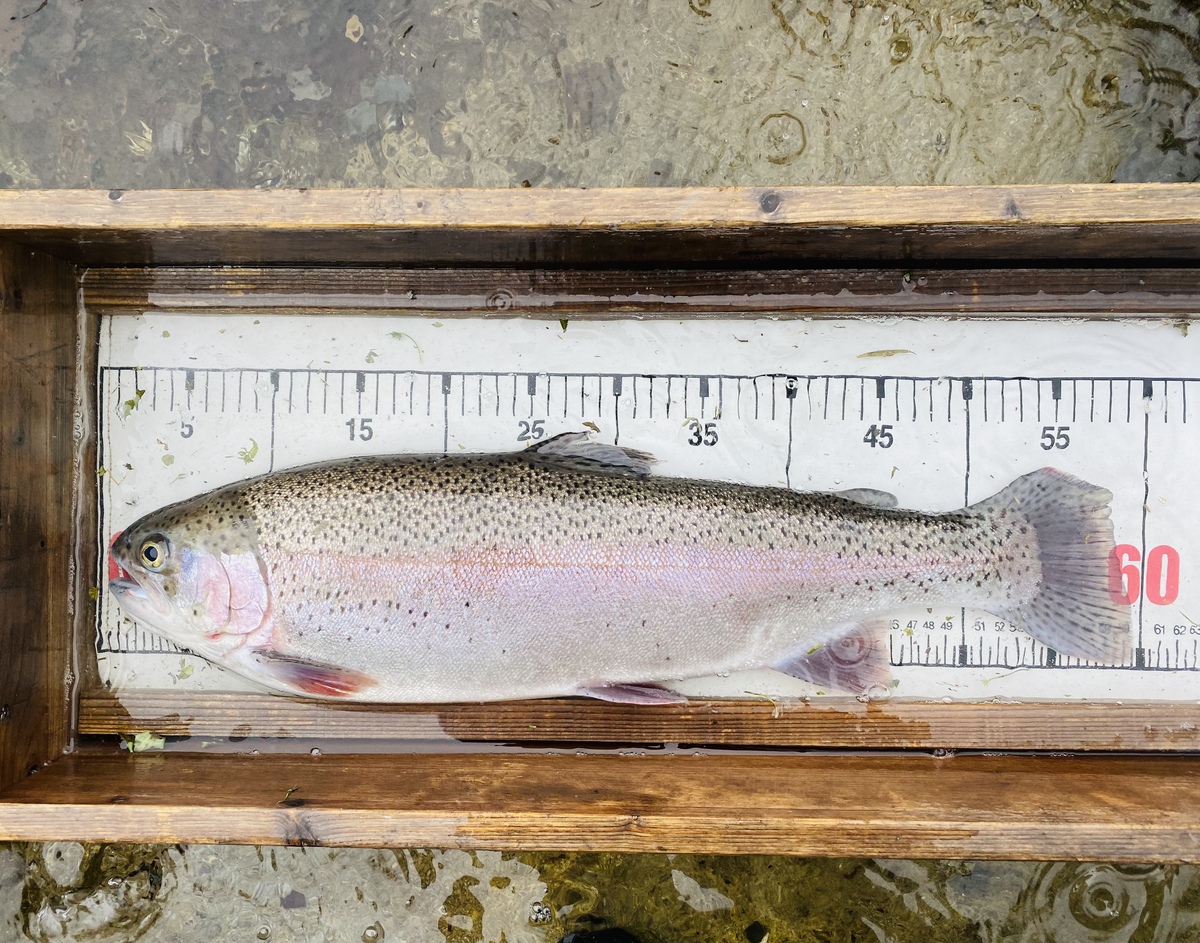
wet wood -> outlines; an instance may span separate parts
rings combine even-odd
[[[279,697],[265,694],[177,693],[167,691],[128,693],[118,698],[102,691],[83,695],[80,707],[80,731],[85,734],[112,735],[149,731],[161,736],[207,738],[352,739],[382,741],[438,741],[523,743],[751,745],[859,749],[962,749],[1070,751],[1193,751],[1200,747],[1200,705],[1163,702],[1081,704],[1064,702],[998,703],[896,701],[864,704],[848,697],[809,702],[794,700],[695,700],[683,705],[622,705],[576,698],[508,702],[501,704],[401,705],[342,704]]]
[[[0,395],[5,407],[0,413],[0,787],[12,784],[34,768],[59,756],[71,738],[69,675],[73,642],[69,573],[74,535],[72,508],[73,455],[72,414],[75,379],[77,295],[74,269],[54,258],[0,241]]]
[[[0,840],[186,841],[786,854],[1200,861],[1199,758],[1162,753],[1195,750],[1200,706],[1169,704],[888,704],[707,701],[660,707],[633,707],[578,700],[428,707],[330,706],[259,695],[193,697],[155,691],[117,700],[98,690],[88,634],[72,635],[72,601],[86,624],[85,585],[96,563],[83,540],[74,601],[69,580],[73,528],[94,529],[93,494],[72,505],[76,270],[49,254],[87,267],[155,265],[85,274],[90,312],[156,307],[182,310],[474,314],[569,317],[897,313],[1192,317],[1200,291],[1200,188],[1197,184],[962,188],[763,188],[647,190],[145,191],[0,191],[0,279],[0,389],[6,396],[0,456]],[[434,744],[442,754],[294,755],[123,754],[96,740],[61,758],[71,738],[72,643],[86,659],[78,731],[87,738],[148,729],[174,737],[282,737],[294,748],[314,739],[387,751]],[[513,752],[493,744],[527,742],[907,749],[906,756],[696,754],[659,747],[637,756]],[[1064,750],[1145,751],[1137,757],[929,757],[912,749]]]
[[[74,668],[76,676],[73,697],[77,699],[82,691],[98,688],[101,684],[96,652],[95,624],[95,601],[91,597],[96,590],[100,563],[100,551],[94,536],[99,533],[99,485],[95,473],[97,469],[98,407],[94,394],[99,354],[100,315],[82,303],[77,314],[78,355],[81,360],[78,376],[83,379],[90,394],[77,398],[77,426],[80,437],[78,466],[84,479],[75,483],[74,529],[78,537],[75,543],[75,574],[74,597],[78,602],[74,620]],[[78,703],[76,699],[74,725],[78,728]],[[81,283],[82,275],[78,271],[76,277]]]
[[[0,232],[84,265],[266,263],[425,265],[442,264],[607,268],[627,264],[642,267],[678,264],[690,267],[824,260],[838,263],[891,260],[909,264],[932,260],[1085,260],[1200,261],[1200,184],[1123,184],[972,187],[875,187],[555,189],[98,191],[76,190],[8,190],[0,192]]]
[[[93,269],[83,279],[88,308],[115,311],[160,309],[268,315],[275,314],[364,313],[386,315],[488,316],[617,318],[630,316],[713,317],[761,314],[798,316],[915,313],[986,313],[991,317],[1075,314],[1092,317],[1152,314],[1191,319],[1200,308],[1200,268],[1054,268],[956,269],[913,267],[897,268],[734,270],[717,269],[603,270],[495,269],[159,267]]]
[[[780,755],[681,755],[647,756],[522,754],[259,756],[177,754],[133,756],[91,753],[68,756],[0,796],[0,840],[196,842],[642,852],[1086,860],[1121,862],[1200,861],[1200,760],[1195,758],[1094,756],[1085,758]]]

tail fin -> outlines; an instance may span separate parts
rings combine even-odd
[[[1045,468],[1020,477],[1007,488],[970,509],[986,516],[1004,509],[1016,510],[1036,531],[1042,576],[1034,597],[1026,602],[1000,614],[1058,652],[1104,663],[1121,663],[1128,659],[1131,635],[1131,613],[1128,605],[1114,600],[1110,590],[1110,558],[1115,545],[1110,506],[1112,492],[1055,469]]]

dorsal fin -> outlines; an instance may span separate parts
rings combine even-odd
[[[560,434],[529,448],[522,454],[532,460],[563,469],[594,472],[604,472],[638,478],[649,476],[651,470],[650,466],[657,460],[648,453],[607,443],[591,441],[588,432],[570,432]]]
[[[863,505],[882,508],[898,508],[898,500],[894,494],[881,490],[869,488],[856,488],[837,492],[838,496]]]

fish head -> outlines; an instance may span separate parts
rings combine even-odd
[[[159,510],[142,518],[119,534],[112,546],[112,556],[124,575],[110,581],[109,589],[123,612],[138,623],[205,657],[218,657],[243,644],[250,635],[269,626],[271,596],[267,571],[260,552],[253,515],[237,491],[220,492]]]

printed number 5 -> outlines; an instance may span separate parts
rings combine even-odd
[[[1051,426],[1043,426],[1040,440],[1041,448],[1048,451],[1054,449],[1066,449],[1070,443],[1070,438],[1068,434],[1070,427],[1066,426],[1055,427]]]
[[[715,446],[718,441],[718,430],[716,422],[709,422],[702,425],[699,421],[694,419],[689,421],[688,426],[693,433],[687,440],[691,446]]]

